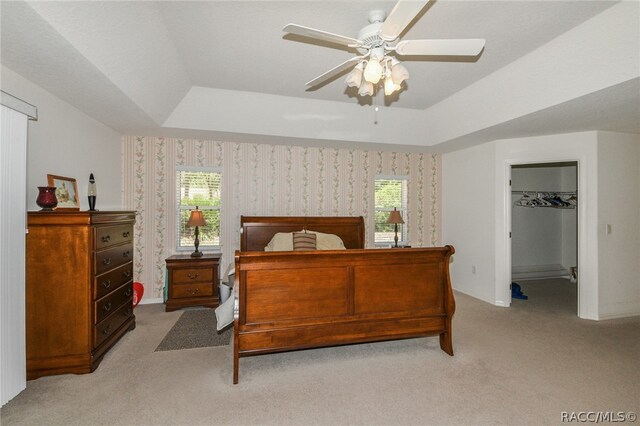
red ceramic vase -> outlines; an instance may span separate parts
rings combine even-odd
[[[55,193],[57,187],[50,187],[44,186],[42,187],[38,187],[39,193],[36,202],[37,205],[41,207],[41,211],[50,211],[57,206],[58,202]]]

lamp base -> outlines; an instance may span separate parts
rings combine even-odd
[[[195,251],[191,254],[191,257],[201,257],[203,256],[203,252],[197,250]]]

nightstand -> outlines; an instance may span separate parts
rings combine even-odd
[[[205,253],[202,257],[196,258],[192,257],[188,254],[172,256],[166,259],[166,263],[168,278],[168,295],[165,311],[173,311],[184,307],[203,306],[214,308],[219,304],[217,289],[219,271],[220,253]]]

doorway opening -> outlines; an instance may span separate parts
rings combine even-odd
[[[578,309],[578,162],[551,162],[550,163],[512,164],[510,169],[511,209],[511,284],[512,306],[560,310],[577,315]]]

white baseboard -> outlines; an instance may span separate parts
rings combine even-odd
[[[640,316],[640,307],[638,301],[631,301],[605,304],[599,307],[598,320],[605,320]]]
[[[560,264],[549,264],[547,265],[527,265],[513,266],[512,271],[512,281],[551,278],[570,278],[570,272]]]
[[[495,300],[493,300],[486,298],[480,296],[480,295],[465,291],[459,289],[454,287],[452,287],[454,291],[454,292],[458,292],[474,298],[490,304],[492,305],[501,306],[505,306],[503,305],[497,305]]]
[[[138,303],[142,305],[147,304],[154,304],[158,303],[160,304],[164,303],[164,302],[163,298],[156,298],[152,299],[150,298],[146,298],[142,297],[144,298]]]

